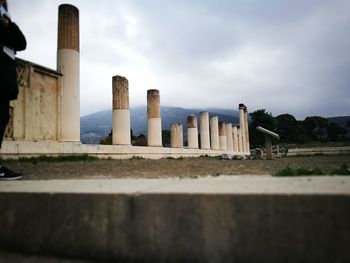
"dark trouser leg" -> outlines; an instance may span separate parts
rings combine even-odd
[[[2,143],[5,130],[10,118],[9,111],[9,100],[4,99],[0,99],[0,149]]]

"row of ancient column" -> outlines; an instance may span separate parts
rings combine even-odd
[[[131,145],[130,122],[129,95],[128,80],[124,77],[120,76],[114,76],[112,79],[113,107],[112,118],[112,143],[115,145]],[[155,146],[162,147],[162,136],[160,112],[160,94],[158,90],[152,89],[147,91],[147,125],[148,129],[147,144],[149,146]]]
[[[218,116],[214,116],[209,119],[209,112],[200,112],[200,129],[199,133],[200,143],[200,148],[208,150],[218,150],[232,152],[249,152],[248,116],[247,109],[242,103],[239,107],[240,113],[240,127],[234,125],[230,123],[219,122]],[[188,149],[199,149],[197,119],[195,115],[189,115],[187,119]],[[179,148],[183,148],[183,129],[182,124],[174,124],[171,125],[171,147]],[[241,121],[242,115],[244,119]]]
[[[200,112],[200,146],[199,144],[197,119],[195,115],[189,115],[187,119],[188,148],[192,149],[221,150],[232,152],[249,152],[248,116],[246,107],[243,103],[239,105],[240,117],[240,127],[234,126],[230,123],[224,123],[219,121],[217,116],[211,117],[209,123],[209,112]],[[128,81],[125,77],[119,76],[112,77],[113,100],[112,129],[112,143],[115,145],[131,145],[130,130],[129,90]],[[162,147],[162,134],[160,110],[160,95],[159,90],[152,89],[147,91],[147,146]],[[182,124],[171,124],[171,147],[178,148],[184,147],[183,140],[183,129]]]
[[[79,39],[79,11],[75,6],[64,4],[59,6],[58,33],[57,68],[64,76],[63,80],[61,102],[61,117],[60,121],[61,125],[60,141],[80,141],[80,123],[79,90],[80,84],[79,69],[80,65],[79,52],[80,48]],[[217,117],[212,117],[209,125],[209,116],[208,112],[201,112],[200,117],[200,149],[224,150],[245,152],[249,152],[249,142],[247,108],[242,104],[239,105],[240,117],[240,128],[234,127],[230,124],[219,123]],[[113,95],[113,144],[122,145],[131,145],[130,130],[130,122],[129,99],[128,81],[125,77],[117,76],[112,77]],[[158,90],[147,90],[147,105],[148,133],[147,142],[149,146],[162,146],[161,118],[160,117],[160,98]],[[199,148],[198,143],[198,138],[197,121],[195,116],[191,115],[188,119],[188,148]],[[173,137],[171,145],[174,147],[183,147],[182,126],[176,124],[171,127]],[[231,143],[231,134],[233,135]]]

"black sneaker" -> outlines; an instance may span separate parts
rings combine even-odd
[[[5,166],[0,166],[0,180],[17,180],[22,178],[22,177],[21,173],[17,173],[12,171],[8,168]]]

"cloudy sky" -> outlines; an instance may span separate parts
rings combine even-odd
[[[57,26],[58,5],[62,3],[71,3],[80,9],[81,63],[81,115],[112,108],[112,76],[119,74],[129,79],[130,107],[146,105],[146,91],[151,88],[160,89],[162,105],[194,108],[215,107],[234,109],[243,101],[250,111],[265,109],[275,115],[289,113],[300,119],[311,115],[331,116],[350,115],[350,0],[171,0],[73,0],[69,1],[49,0],[8,0],[11,15],[26,35],[28,43],[27,50],[17,55],[22,58],[50,68],[56,68]]]

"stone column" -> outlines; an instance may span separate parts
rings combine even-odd
[[[246,148],[247,152],[251,153],[250,152],[250,147],[249,132],[249,128],[248,115],[247,108],[245,108],[245,124],[246,130],[245,128],[246,134]]]
[[[63,74],[63,79],[61,87],[60,96],[60,135],[59,137],[61,141],[76,142],[80,142],[80,59],[79,36],[79,11],[75,6],[67,4],[63,4],[59,6],[58,17],[58,34],[57,57],[57,70]]]
[[[211,145],[211,149],[214,150],[220,150],[219,130],[218,121],[218,116],[214,116],[210,118],[210,131]]]
[[[183,128],[182,124],[177,124],[173,123],[172,125],[171,123],[171,147],[174,148],[183,148]]]
[[[201,112],[200,115],[200,133],[201,149],[210,149],[210,145],[209,126],[209,113],[207,112]]]
[[[239,104],[239,110],[240,118],[239,116],[240,122],[240,130],[241,130],[240,134],[242,143],[241,148],[242,152],[247,152],[246,147],[246,132],[245,116],[245,112],[246,108],[244,104]]]
[[[230,123],[226,123],[226,129],[227,145],[227,149],[229,152],[233,152],[233,140],[232,131],[233,133],[232,128],[232,124]]]
[[[243,152],[242,145],[242,139],[241,132],[241,128],[237,128],[237,136],[238,146],[238,150],[239,152]]]
[[[238,135],[237,126],[233,126],[232,130],[233,144],[233,151],[237,152],[239,151],[238,144]]]
[[[130,122],[129,99],[129,94],[128,81],[125,77],[119,76],[114,76],[112,79],[113,106],[112,121],[112,132],[113,144],[122,145],[131,145]]]
[[[227,150],[227,143],[226,128],[226,124],[223,122],[219,122],[219,138],[220,146],[220,150]]]
[[[147,117],[148,131],[147,142],[148,146],[151,146],[162,147],[162,132],[161,127],[160,106],[160,94],[159,90],[152,89],[147,91]]]
[[[268,160],[272,160],[272,141],[271,137],[265,134],[265,139],[266,155],[266,159]]]
[[[198,149],[198,134],[197,119],[195,115],[189,115],[187,119],[187,130],[188,144],[188,148],[194,149]]]

